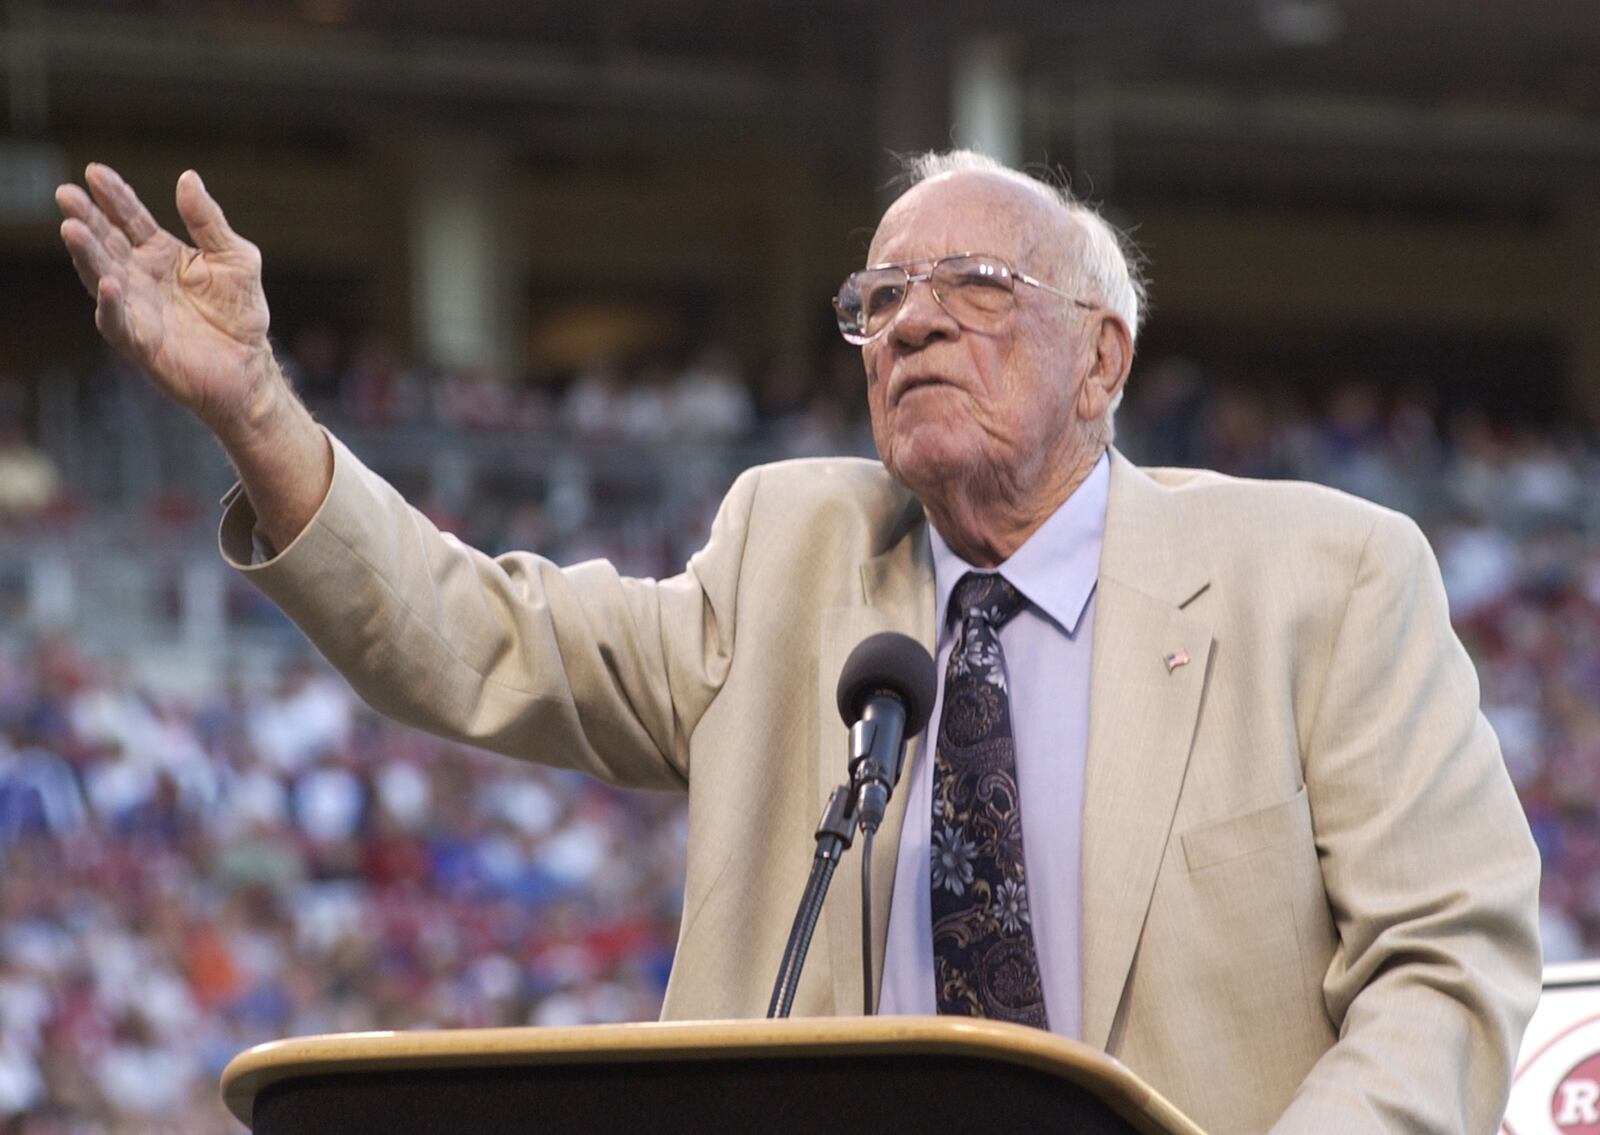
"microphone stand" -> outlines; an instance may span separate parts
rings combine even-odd
[[[817,845],[810,874],[788,938],[767,1014],[768,1018],[785,1018],[789,1015],[804,963],[826,893],[839,860],[851,844],[858,819],[858,811],[852,786],[842,785],[835,788],[825,808],[815,834]]]
[[[787,942],[767,1014],[770,1019],[788,1017],[821,907],[842,853],[850,847],[858,825],[863,833],[862,880],[862,934],[864,1015],[874,1015],[871,921],[871,855],[873,839],[884,817],[890,795],[899,775],[904,751],[905,710],[897,700],[875,699],[850,731],[850,783],[834,788],[815,833],[817,845],[808,881]],[[879,729],[887,730],[887,739],[902,738],[895,753],[885,754],[877,742]]]

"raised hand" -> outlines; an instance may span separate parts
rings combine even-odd
[[[106,341],[145,371],[163,392],[196,414],[221,437],[245,428],[282,384],[268,344],[269,311],[261,285],[261,256],[255,245],[236,234],[194,170],[183,173],[176,186],[176,203],[193,247],[162,229],[126,182],[110,167],[91,163],[84,172],[87,190],[71,184],[59,186],[55,198],[64,218],[60,231],[82,283],[96,302],[96,324]]]
[[[258,531],[276,548],[285,548],[311,519],[325,496],[332,477],[332,449],[274,361],[268,340],[269,312],[261,284],[261,256],[255,245],[235,234],[196,172],[186,171],[176,183],[177,207],[193,246],[162,230],[126,182],[108,166],[92,164],[85,171],[87,190],[71,184],[59,187],[55,198],[64,218],[60,232],[82,282],[96,302],[96,325],[109,343],[143,370],[164,393],[196,414],[224,444],[256,511]]]

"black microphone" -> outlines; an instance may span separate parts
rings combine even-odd
[[[845,723],[851,727],[850,770],[860,792],[860,827],[870,833],[876,831],[883,818],[889,798],[902,773],[906,738],[923,731],[931,714],[936,689],[935,663],[921,643],[903,634],[886,631],[866,638],[853,650],[842,669],[837,692],[838,706]]]

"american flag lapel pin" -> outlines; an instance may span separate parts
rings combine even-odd
[[[1164,661],[1169,674],[1173,672],[1178,668],[1189,663],[1190,657],[1186,650],[1180,649],[1165,655]]]

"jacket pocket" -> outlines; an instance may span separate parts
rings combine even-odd
[[[1268,849],[1312,839],[1312,828],[1306,789],[1303,785],[1290,799],[1218,821],[1208,823],[1184,833],[1181,838],[1186,864],[1190,872],[1196,872]]]

